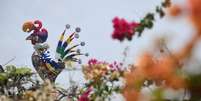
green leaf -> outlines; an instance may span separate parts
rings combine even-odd
[[[159,88],[153,91],[153,97],[152,101],[164,101],[163,98],[163,89]]]
[[[31,69],[29,68],[24,67],[22,68],[17,68],[15,72],[16,75],[27,75],[31,74]]]
[[[155,18],[154,19],[154,14],[152,13],[148,13],[144,19],[154,20]]]
[[[13,65],[10,65],[6,66],[6,70],[5,68],[6,72],[9,72],[10,73],[15,71],[16,69],[17,68]]]
[[[6,84],[5,83],[8,79],[8,75],[7,77],[6,73],[0,73],[0,85]]]

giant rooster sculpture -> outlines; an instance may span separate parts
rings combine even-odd
[[[55,81],[57,77],[65,67],[65,64],[68,62],[76,62],[80,63],[82,61],[76,56],[83,55],[87,56],[89,54],[82,54],[79,49],[76,48],[79,46],[84,46],[85,44],[84,42],[78,43],[80,44],[73,45],[70,47],[69,48],[70,44],[73,40],[74,39],[79,37],[78,33],[80,32],[80,28],[76,28],[74,32],[68,36],[66,40],[64,40],[64,35],[66,31],[66,29],[70,29],[70,25],[66,25],[64,32],[61,34],[60,39],[57,46],[56,51],[55,59],[51,58],[48,50],[49,46],[47,43],[45,43],[48,37],[48,31],[44,28],[42,28],[42,22],[38,20],[32,22],[31,21],[23,23],[23,28],[22,28],[24,32],[31,33],[26,39],[26,40],[30,40],[35,50],[32,55],[32,63],[35,69],[43,80],[48,79],[52,82],[56,82]]]

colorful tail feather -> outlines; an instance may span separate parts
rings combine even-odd
[[[84,46],[84,42],[79,43],[81,44],[74,45],[69,48],[68,48],[71,42],[76,38],[78,38],[78,34],[80,31],[80,29],[78,28],[76,28],[76,31],[69,35],[65,41],[64,40],[65,33],[67,28],[66,28],[62,34],[61,33],[60,40],[59,39],[58,44],[56,50],[58,57],[56,57],[64,62],[71,61],[76,62],[80,62],[80,58],[79,60],[76,56],[82,55],[86,55],[88,54],[84,54],[80,53],[79,49],[75,49],[79,46]]]

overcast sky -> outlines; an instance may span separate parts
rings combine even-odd
[[[38,19],[42,21],[46,29],[48,29],[49,35],[48,42],[51,46],[52,54],[54,54],[55,47],[57,43],[59,35],[63,30],[65,24],[69,24],[73,27],[78,26],[82,28],[81,36],[81,40],[85,41],[87,45],[83,50],[90,53],[90,57],[95,57],[104,60],[119,60],[121,56],[121,53],[126,44],[120,44],[119,42],[111,40],[112,26],[111,20],[116,16],[124,17],[130,20],[139,20],[140,17],[143,17],[144,13],[153,9],[155,5],[159,4],[159,0],[1,0],[0,7],[0,21],[1,21],[0,25],[1,31],[0,29],[1,37],[0,44],[1,48],[0,53],[0,63],[4,63],[16,55],[16,60],[12,62],[17,65],[25,65],[32,66],[31,64],[30,57],[33,51],[31,44],[24,39],[29,34],[22,32],[21,28],[23,23],[28,20],[34,20]]]
[[[91,58],[96,58],[109,61],[121,60],[123,51],[126,46],[130,46],[133,54],[138,54],[134,52],[141,48],[146,41],[147,40],[142,38],[140,39],[136,39],[131,42],[126,42],[122,43],[115,41],[111,39],[111,34],[113,30],[111,20],[116,16],[122,17],[132,21],[136,20],[137,22],[141,18],[149,11],[153,11],[156,5],[160,4],[161,0],[0,0],[0,23],[0,36],[0,48],[1,46],[0,55],[0,63],[3,64],[4,63],[13,57],[16,57],[15,61],[12,62],[12,64],[23,66],[23,65],[32,66],[30,59],[31,55],[33,51],[32,45],[27,41],[24,40],[29,34],[22,32],[22,25],[25,21],[38,19],[42,21],[45,28],[48,29],[49,37],[47,41],[50,45],[50,50],[53,55],[55,50],[59,35],[63,30],[65,24],[70,24],[74,28],[78,26],[81,27],[82,31],[80,34],[80,40],[86,42],[86,47],[83,47],[82,50],[89,53]],[[167,26],[168,20],[160,20],[156,25],[157,30],[150,31],[147,33],[158,33],[164,29]],[[176,0],[179,1],[185,1],[183,0]],[[142,39],[144,41],[138,41]],[[85,57],[84,60],[88,60]]]
[[[170,18],[166,18],[162,20],[158,20],[153,30],[145,32],[142,38],[136,38],[136,36],[132,42],[126,42],[122,43],[115,41],[111,39],[111,34],[113,30],[111,20],[116,16],[122,17],[130,21],[138,21],[149,11],[154,11],[155,6],[159,4],[163,0],[0,0],[0,64],[5,64],[10,58],[17,57],[14,61],[10,63],[19,66],[27,66],[32,67],[31,59],[31,55],[34,51],[32,45],[27,41],[25,39],[29,34],[22,32],[22,25],[25,21],[38,19],[43,22],[43,26],[47,29],[49,33],[49,37],[47,41],[49,43],[50,47],[51,54],[54,54],[58,39],[61,32],[63,31],[65,24],[70,24],[74,28],[78,26],[81,27],[80,40],[86,42],[86,47],[82,47],[82,51],[87,52],[91,55],[87,58],[83,57],[84,63],[90,58],[95,58],[112,62],[116,60],[121,62],[122,58],[122,53],[125,47],[128,46],[130,47],[128,61],[133,62],[140,53],[145,50],[149,50],[151,41],[155,35],[160,35],[166,33],[174,35],[174,38],[179,36],[181,40],[176,40],[172,41],[172,48],[180,46],[179,43],[183,43],[184,40],[188,39],[189,33],[191,31],[191,27],[187,28],[186,27],[189,23],[182,18],[176,20],[181,23],[177,23],[171,24],[176,21]],[[180,4],[182,4],[184,0],[173,0]],[[60,79],[62,82],[63,78]]]

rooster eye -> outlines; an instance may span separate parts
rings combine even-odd
[[[38,41],[38,36],[34,36],[33,35],[32,40],[37,41]]]
[[[28,28],[27,27],[26,32],[29,32],[31,30]]]
[[[33,39],[34,41],[38,41],[38,36],[34,36]]]

